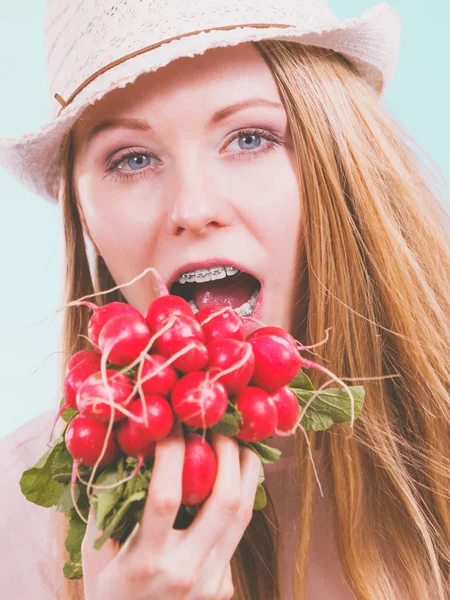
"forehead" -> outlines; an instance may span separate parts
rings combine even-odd
[[[257,96],[276,102],[281,101],[276,82],[268,65],[253,43],[245,43],[234,46],[207,50],[204,54],[175,60],[157,71],[143,74],[132,83],[114,90],[85,110],[75,127],[76,137],[81,136],[106,117],[135,116],[144,112],[154,119],[161,115],[170,115],[173,110],[188,110],[192,113],[200,110],[206,117],[222,106]]]

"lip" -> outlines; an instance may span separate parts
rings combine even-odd
[[[198,261],[193,261],[182,265],[173,272],[169,279],[165,282],[169,291],[171,287],[175,282],[183,273],[201,269],[207,269],[216,266],[233,266],[239,270],[249,274],[259,281],[261,285],[260,298],[263,286],[263,281],[259,275],[257,275],[255,271],[231,259],[220,257]],[[255,311],[259,303],[259,298],[258,303],[255,307]]]

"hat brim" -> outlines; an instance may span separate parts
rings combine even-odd
[[[381,97],[390,85],[398,63],[401,32],[401,23],[398,11],[383,2],[364,12],[359,18],[347,19],[332,26],[319,30],[297,27],[282,29],[277,27],[262,29],[243,27],[227,30],[215,30],[174,40],[151,51],[152,60],[150,65],[147,52],[126,61],[103,73],[86,86],[58,116],[44,124],[38,132],[26,133],[19,137],[0,137],[0,165],[30,190],[52,202],[57,202],[61,169],[61,144],[65,135],[85,109],[111,91],[133,82],[143,73],[155,71],[180,57],[193,57],[213,48],[272,39],[308,44],[333,50],[345,56],[355,67],[361,76]]]

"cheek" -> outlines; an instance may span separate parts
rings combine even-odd
[[[253,177],[235,181],[234,196],[237,200],[237,204],[245,217],[249,229],[254,232],[267,248],[272,250],[279,247],[290,253],[296,249],[301,213],[301,207],[299,187],[294,167],[288,152],[281,153],[274,159],[267,163],[263,169],[259,168]],[[282,238],[283,244],[279,243]]]
[[[129,280],[148,266],[152,253],[152,240],[155,240],[158,226],[157,214],[150,214],[148,199],[145,211],[140,209],[140,205],[133,196],[136,192],[117,183],[107,183],[103,180],[98,181],[93,175],[85,174],[78,177],[77,182],[77,189],[89,234],[117,283],[121,283]]]
[[[136,247],[135,238],[141,236],[142,232],[147,231],[147,235],[151,234],[149,228],[155,219],[141,211],[133,198],[133,190],[128,191],[125,186],[116,183],[108,184],[102,180],[98,181],[94,175],[84,174],[77,178],[77,189],[78,195],[89,231],[100,251],[105,253],[113,249],[112,246],[120,246],[121,250],[134,251]],[[132,230],[133,235],[129,235]]]

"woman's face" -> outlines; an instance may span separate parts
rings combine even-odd
[[[156,267],[168,287],[183,273],[214,267],[236,267],[256,277],[262,286],[254,316],[267,324],[290,328],[297,260],[301,209],[292,142],[285,113],[273,74],[252,43],[211,50],[199,56],[177,60],[156,72],[145,74],[128,86],[115,90],[87,109],[75,126],[75,151],[74,182],[85,228],[97,251],[101,254],[117,284],[128,282],[148,267]],[[176,290],[194,301],[198,307],[218,303],[231,303],[235,309],[255,294],[255,282],[246,276],[229,278],[227,268],[190,275],[196,282],[177,286]],[[135,284],[122,290],[128,301],[143,312],[152,298],[151,276],[145,276]],[[245,107],[232,106],[248,101]]]

